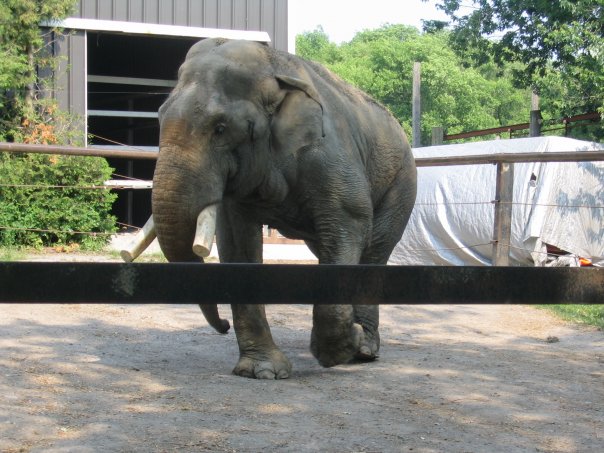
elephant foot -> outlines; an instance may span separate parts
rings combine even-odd
[[[357,323],[353,323],[350,328],[349,335],[341,336],[323,336],[319,337],[314,330],[311,340],[311,352],[322,366],[329,367],[344,363],[348,363],[355,360],[371,361],[377,357],[377,351],[379,348],[379,341],[377,347],[373,338],[366,335],[362,326]]]
[[[244,377],[260,379],[285,379],[290,376],[292,367],[290,362],[280,350],[276,349],[269,353],[256,356],[242,356],[233,371],[233,374]]]
[[[366,362],[373,361],[379,357],[380,339],[379,333],[377,330],[373,332],[363,326],[363,335],[358,349],[354,357],[355,360],[362,362]]]

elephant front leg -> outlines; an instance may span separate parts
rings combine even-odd
[[[378,329],[379,306],[327,305],[315,305],[313,311],[313,328],[311,336],[311,351],[322,366],[329,367],[353,361],[372,361],[377,358],[380,344],[380,339]]]
[[[380,346],[379,325],[379,305],[354,305],[354,322],[362,327],[363,333],[358,349],[355,354],[355,359],[361,361],[372,361],[377,359]]]
[[[329,367],[357,360],[364,361],[372,361],[378,357],[379,345],[379,307],[370,305],[315,305],[313,311],[313,328],[311,338],[311,351],[322,366]],[[366,244],[367,233],[370,229],[371,224],[365,217],[365,221],[351,219],[340,226],[341,239],[325,238],[321,243],[312,245],[317,249],[321,264],[333,263],[340,264],[358,264]],[[344,226],[349,227],[347,232]]]
[[[326,306],[316,305],[313,310],[313,328],[311,338],[311,351],[322,366],[329,367],[353,361],[372,361],[377,358],[380,344],[378,326],[379,306],[330,305]]]
[[[355,357],[364,341],[364,334],[362,326],[354,322],[353,309],[352,305],[315,305],[313,309],[313,325],[310,348],[312,353],[322,366],[330,367],[351,361]]]
[[[291,373],[291,364],[287,358],[274,343],[266,317],[264,305],[232,305],[234,327],[240,351],[240,358],[232,373],[245,377],[263,379],[284,379],[289,377]]]
[[[233,322],[240,352],[240,358],[232,373],[244,377],[264,379],[281,379],[288,378],[291,372],[291,365],[289,361],[274,343],[266,317],[263,305],[243,305],[232,305]],[[219,211],[217,221],[217,244],[221,262],[228,263],[262,263],[262,225],[251,221],[241,212],[240,207],[232,200],[224,199]]]

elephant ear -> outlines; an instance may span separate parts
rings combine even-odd
[[[317,103],[321,109],[322,116],[324,112],[322,103],[321,102],[319,94],[314,86],[300,79],[285,75],[277,75],[276,78],[282,88],[287,87],[303,91],[306,95]]]
[[[297,149],[310,143],[318,138],[325,136],[324,121],[324,111],[320,96],[316,88],[309,83],[299,78],[286,75],[279,74],[275,76],[279,86],[280,92],[278,104],[272,113],[271,133],[274,147],[293,147]]]

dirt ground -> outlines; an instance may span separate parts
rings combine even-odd
[[[322,369],[309,352],[312,307],[295,305],[266,307],[275,339],[291,360],[294,368],[290,379],[281,381],[257,381],[230,375],[238,357],[235,334],[219,335],[208,327],[197,306],[175,305],[28,305],[8,304],[0,306],[0,452],[255,452],[268,451],[291,452],[604,452],[604,331],[569,325],[536,308],[517,306],[383,306],[381,325],[382,347],[379,361]],[[220,312],[230,318],[230,309],[223,305]]]

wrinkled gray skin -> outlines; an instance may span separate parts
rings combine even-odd
[[[170,262],[200,261],[191,251],[197,214],[207,205],[219,204],[216,238],[221,262],[262,262],[262,225],[267,224],[290,238],[303,239],[322,264],[386,263],[408,220],[416,195],[416,169],[408,142],[399,124],[381,105],[318,65],[257,43],[208,38],[193,46],[180,69],[177,86],[160,110],[160,151],[155,173],[152,206],[157,236],[163,252]],[[354,360],[374,360],[379,351],[378,306],[318,305],[314,307],[311,350],[322,366],[328,367]],[[291,372],[290,362],[274,343],[262,305],[232,305],[232,314],[241,356],[233,372],[241,376],[269,379],[288,378]],[[223,333],[229,324],[220,319],[215,306],[205,304],[202,308],[211,325]]]

